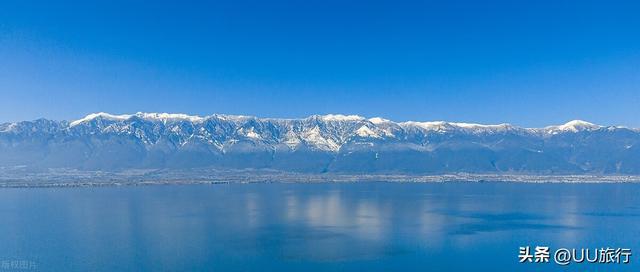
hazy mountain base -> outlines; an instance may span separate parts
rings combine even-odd
[[[16,168],[0,168],[0,187],[50,187],[95,186],[142,185],[165,184],[205,184],[228,183],[258,183],[281,182],[311,183],[316,182],[514,182],[537,183],[605,183],[640,182],[640,176],[630,175],[549,175],[504,174],[484,174],[458,173],[435,175],[372,174],[334,174],[330,173],[318,174],[287,172],[267,170],[223,170],[207,168],[184,170],[175,170],[139,169],[113,172],[101,171],[82,171],[74,169],[54,168],[38,171],[18,167]]]

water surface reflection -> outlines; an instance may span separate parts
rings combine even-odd
[[[478,269],[496,271],[527,271],[560,269],[553,265],[524,265],[517,262],[517,247],[524,245],[542,245],[570,247],[629,247],[639,251],[640,184],[534,184],[482,183],[401,184],[380,183],[310,184],[242,184],[90,188],[0,189],[0,260],[35,260],[43,270],[86,271],[101,267],[102,271],[125,270],[188,270],[257,271],[286,269],[312,271],[377,271],[400,270],[441,271]],[[637,271],[637,265],[611,267],[617,271]],[[568,269],[585,270],[586,266],[573,266]]]

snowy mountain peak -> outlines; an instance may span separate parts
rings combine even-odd
[[[601,128],[601,126],[588,122],[580,120],[574,120],[566,123],[562,125],[549,127],[551,131],[562,131],[577,132],[587,130],[596,130]]]
[[[377,124],[390,123],[391,121],[387,119],[385,119],[378,117],[373,117],[375,118],[371,118],[367,120],[374,124]]]

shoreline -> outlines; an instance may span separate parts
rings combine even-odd
[[[234,171],[203,169],[181,170],[159,170],[155,169],[133,170],[117,172],[89,171],[84,171],[64,169],[51,169],[41,172],[8,171],[0,172],[0,188],[63,187],[138,186],[161,185],[219,184],[238,183],[333,183],[368,182],[415,183],[471,182],[478,183],[554,183],[586,184],[599,183],[640,183],[640,176],[632,175],[564,175],[556,174],[552,175],[532,174],[492,174],[458,173],[434,175],[380,174],[341,174],[315,173],[315,174],[259,170]]]

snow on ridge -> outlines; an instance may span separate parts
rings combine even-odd
[[[205,118],[198,116],[194,115],[190,115],[178,113],[146,113],[138,112],[135,116],[148,120],[158,120],[162,121],[173,120],[181,120],[188,121],[196,123],[197,122],[202,122]]]
[[[415,121],[405,121],[407,122],[402,122],[398,124],[401,126],[418,127],[427,130],[441,130],[446,129],[447,126],[449,126],[449,123],[442,121],[417,122]]]
[[[418,127],[426,130],[433,131],[444,131],[450,129],[460,129],[474,131],[490,131],[505,130],[510,129],[515,127],[511,125],[506,123],[494,125],[489,125],[470,123],[462,123],[452,122],[438,121],[422,122],[408,121],[406,122],[398,123],[402,126]]]
[[[123,121],[128,120],[135,116],[145,120],[158,121],[187,121],[195,123],[201,122],[207,118],[198,116],[176,113],[149,113],[139,112],[135,114],[128,114],[116,115],[103,112],[93,113],[88,115],[83,118],[73,121],[69,124],[71,128],[83,123],[88,122],[97,118],[101,118],[114,121]]]
[[[256,132],[255,131],[253,127],[248,129],[240,128],[238,131],[238,133],[245,136],[249,138],[256,139],[260,139],[262,138],[261,135]]]
[[[121,121],[126,120],[132,117],[132,115],[125,114],[123,115],[113,115],[108,113],[102,112],[98,112],[100,113],[93,113],[86,116],[84,118],[73,121],[70,124],[71,127],[78,125],[82,123],[88,122],[97,118],[102,118],[110,120]]]
[[[452,125],[463,128],[474,129],[503,129],[512,128],[513,126],[509,124],[506,123],[493,125],[488,125],[472,123],[448,123]]]
[[[435,121],[420,122],[416,121],[395,122],[381,117],[366,118],[358,115],[327,114],[325,115],[313,115],[306,119],[314,117],[326,122],[355,121],[362,121],[366,120],[375,125],[388,124],[396,124],[402,127],[417,127],[431,131],[441,131],[455,129],[460,129],[470,131],[495,131],[521,128],[506,123],[485,125],[484,124],[457,122]],[[250,119],[254,119],[262,121],[267,120],[305,120],[303,119],[269,118],[260,118],[252,116],[238,115],[215,114],[207,116],[190,115],[181,113],[149,113],[139,112],[135,114],[123,114],[119,115],[102,112],[90,114],[80,119],[70,122],[68,126],[72,127],[99,118],[115,121],[125,121],[135,116],[145,120],[166,122],[169,121],[186,121],[194,123],[200,123],[212,118],[215,118],[226,121],[239,122],[244,122]],[[603,126],[580,120],[573,120],[561,125],[548,126],[543,128],[522,128],[525,130],[553,133],[564,132],[576,132],[586,130],[596,130],[602,128]],[[624,128],[616,126],[615,128]]]
[[[218,114],[214,114],[206,118],[209,118],[214,117],[220,119],[220,120],[237,122],[244,121],[248,120],[249,119],[257,118],[253,116],[242,115],[238,115]]]
[[[332,139],[323,137],[321,132],[318,126],[316,126],[311,129],[302,132],[302,138],[306,142],[313,145],[318,148],[322,150],[326,150],[335,152],[340,149],[341,145],[337,143]]]
[[[359,136],[362,137],[364,137],[381,138],[378,134],[365,125],[366,126],[362,126],[354,132]]]
[[[13,122],[11,123],[0,124],[0,132],[8,132],[13,130],[17,127],[17,123]]]
[[[351,115],[333,114],[329,114],[325,115],[319,115],[320,118],[324,121],[360,121],[365,119],[364,117],[357,115]]]

